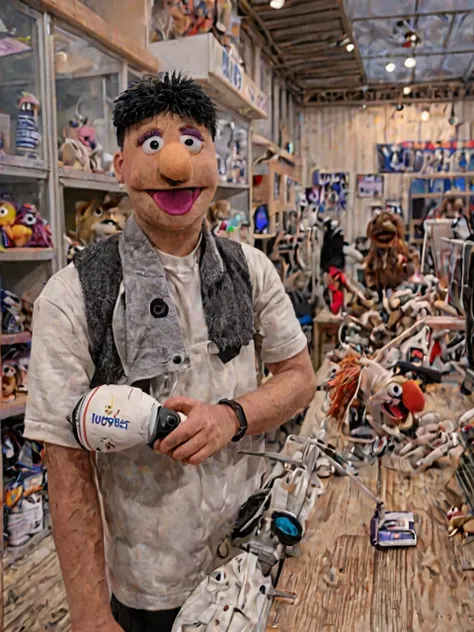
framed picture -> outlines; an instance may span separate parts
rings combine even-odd
[[[384,179],[383,175],[369,174],[357,176],[357,195],[361,198],[382,198],[384,190]]]

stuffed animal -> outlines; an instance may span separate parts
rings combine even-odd
[[[24,238],[22,245],[30,247],[53,248],[52,234],[49,224],[43,219],[35,205],[31,204],[23,204],[20,209],[15,220],[14,229],[28,231],[29,236]]]
[[[0,201],[0,247],[6,248],[13,247],[24,247],[29,241],[32,235],[32,231],[29,227],[18,222],[17,208],[11,201],[4,199]]]
[[[152,29],[151,42],[157,42],[165,40],[178,38],[184,36],[191,27],[193,18],[189,4],[189,0],[156,0],[152,10]]]
[[[365,260],[365,275],[366,283],[369,288],[375,288],[379,290],[390,288],[396,288],[409,278],[415,272],[414,263],[415,259],[413,252],[405,241],[405,230],[402,218],[396,214],[382,211],[370,220],[367,229],[367,235],[371,243],[369,253]]]
[[[10,361],[2,360],[2,400],[7,403],[16,399],[17,389],[17,371],[15,365]]]
[[[41,135],[39,131],[38,116],[40,105],[37,99],[33,94],[26,92],[22,92],[22,96],[18,104],[18,107],[20,111],[17,119],[16,130],[16,147],[17,153],[31,159],[37,159],[39,152],[39,144],[41,139]]]
[[[125,223],[132,211],[129,198],[126,196],[121,199],[117,196],[109,194],[102,200],[82,201],[76,202],[76,232],[75,237],[80,243],[89,244],[97,241],[101,241],[112,235],[122,231],[124,227]]]

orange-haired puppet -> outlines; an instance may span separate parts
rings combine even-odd
[[[329,416],[339,422],[339,426],[345,436],[356,443],[372,443],[379,437],[396,435],[411,428],[414,422],[414,415],[423,411],[425,404],[424,395],[417,383],[400,375],[394,376],[391,372],[372,360],[351,355],[343,359],[337,372],[329,384],[330,389],[329,393],[331,404],[328,412]],[[357,420],[356,424],[351,422],[351,411],[355,413],[352,417]],[[360,426],[364,427],[366,431],[362,432]]]

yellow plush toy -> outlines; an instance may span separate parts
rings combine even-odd
[[[29,241],[33,233],[31,229],[24,225],[14,225],[17,214],[15,206],[7,200],[0,200],[0,248],[19,247],[25,246]]]

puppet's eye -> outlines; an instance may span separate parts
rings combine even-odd
[[[394,382],[388,385],[387,390],[388,395],[393,398],[400,398],[402,395],[402,388],[399,384]]]
[[[180,141],[186,148],[191,154],[195,154],[199,153],[202,147],[202,141],[196,137],[188,134],[184,134],[180,136]]]
[[[161,137],[156,135],[149,138],[142,144],[142,148],[144,153],[148,155],[153,155],[160,151],[164,145],[164,141]]]
[[[31,213],[26,213],[23,218],[23,223],[28,226],[31,226],[35,224],[36,223],[36,219],[35,216]]]
[[[93,215],[97,217],[101,217],[103,214],[103,209],[100,207],[94,208]]]
[[[7,207],[5,206],[1,206],[0,209],[0,217],[6,217],[8,215],[9,211]]]

